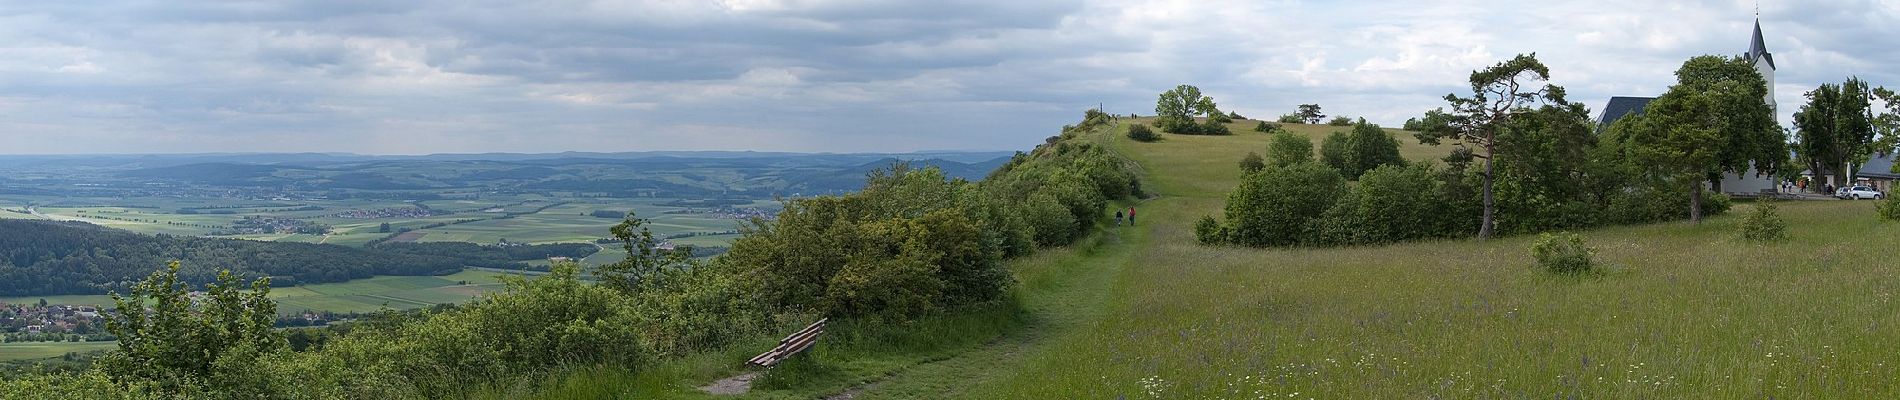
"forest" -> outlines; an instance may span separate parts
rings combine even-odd
[[[485,253],[470,253],[370,250],[334,245],[139,234],[81,223],[28,220],[0,219],[0,296],[123,293],[136,283],[135,279],[172,260],[182,261],[181,279],[196,285],[213,281],[218,271],[226,270],[245,278],[270,277],[273,286],[290,286],[302,283],[340,282],[380,275],[438,275],[459,272],[464,266],[477,265],[516,269],[526,268],[526,264],[497,262]],[[526,248],[516,251],[525,254],[536,251]]]

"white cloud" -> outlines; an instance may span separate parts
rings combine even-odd
[[[1359,116],[1390,125],[1443,104],[1442,95],[1462,90],[1468,73],[1516,54],[1536,52],[1575,101],[1598,106],[1611,95],[1657,95],[1671,83],[1676,65],[1693,55],[1742,53],[1753,22],[1752,3],[1743,0],[1494,2],[1478,0],[1329,2],[1217,0],[902,1],[886,0],[563,0],[527,2],[425,0],[417,3],[108,3],[77,6],[49,3],[0,4],[0,103],[0,128],[10,139],[7,152],[359,151],[384,152],[708,149],[819,150],[1025,149],[1099,102],[1118,112],[1150,113],[1155,93],[1178,84],[1196,84],[1229,109],[1256,116],[1275,116],[1303,103],[1320,103],[1332,114]],[[1900,28],[1900,9],[1893,2],[1826,0],[1806,4],[1765,4],[1763,26],[1780,66],[1777,91],[1785,117],[1798,107],[1805,88],[1857,74],[1877,84],[1900,84],[1900,75],[1881,67],[1900,61],[1891,51]]]

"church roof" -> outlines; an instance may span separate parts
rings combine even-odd
[[[1759,18],[1757,19],[1752,36],[1750,48],[1747,55],[1751,60],[1760,59],[1765,59],[1771,69],[1778,69],[1775,65],[1772,54],[1767,51],[1763,37]]]
[[[1637,97],[1619,96],[1611,98],[1609,102],[1603,109],[1603,114],[1599,117],[1598,122],[1600,128],[1605,128],[1623,117],[1634,114],[1640,115],[1646,106],[1656,98],[1652,97]]]

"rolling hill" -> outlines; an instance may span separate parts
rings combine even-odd
[[[820,344],[809,367],[765,379],[780,383],[749,393],[758,399],[846,394],[860,398],[1525,398],[1529,397],[1634,398],[1889,397],[1900,392],[1890,354],[1900,354],[1891,295],[1900,278],[1888,250],[1900,245],[1900,226],[1875,220],[1872,203],[1841,201],[1788,202],[1780,207],[1793,228],[1790,241],[1759,245],[1737,239],[1737,222],[1752,204],[1699,224],[1679,222],[1604,228],[1583,232],[1610,272],[1586,278],[1554,276],[1536,268],[1527,248],[1535,237],[1437,241],[1360,248],[1262,249],[1201,246],[1192,238],[1192,220],[1219,211],[1241,175],[1235,164],[1247,151],[1264,151],[1265,135],[1241,131],[1245,122],[1235,124],[1236,136],[1169,136],[1160,143],[1136,143],[1114,132],[1094,138],[1139,162],[1155,198],[1110,207],[1140,207],[1141,226],[1108,228],[1081,244],[1012,263],[1029,323],[1007,333],[956,349],[884,349]],[[706,396],[691,388],[731,374],[716,360],[687,362],[703,372],[651,374],[681,381],[669,389],[638,385],[638,392],[689,398]],[[1413,161],[1432,160],[1443,151],[1401,138],[1403,154]],[[1289,130],[1318,139],[1336,127],[1289,125]]]

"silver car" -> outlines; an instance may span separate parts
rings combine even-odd
[[[1877,200],[1884,199],[1884,194],[1874,188],[1867,186],[1855,186],[1838,189],[1836,196],[1842,199],[1851,199],[1855,200],[1862,199],[1872,199]]]

